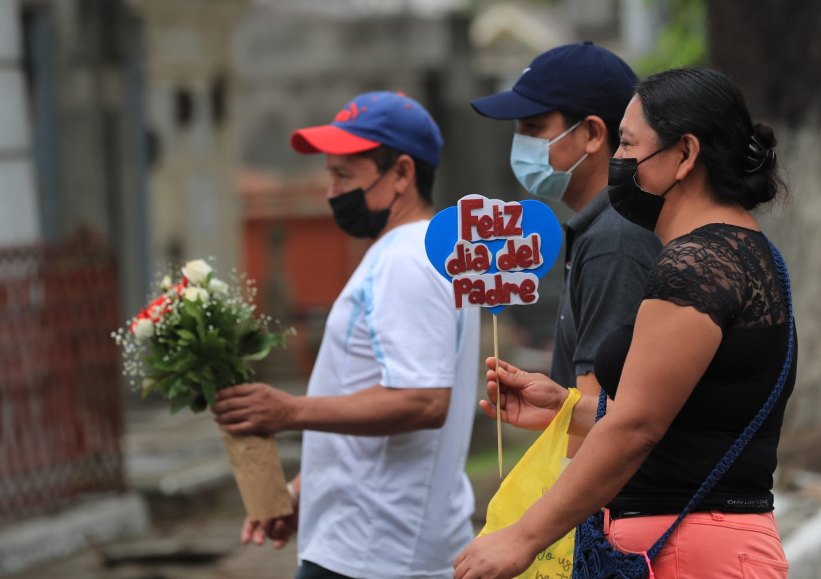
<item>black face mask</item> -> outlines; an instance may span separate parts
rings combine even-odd
[[[609,189],[608,193],[611,205],[623,217],[633,223],[653,232],[661,212],[664,201],[664,196],[679,181],[676,181],[660,195],[653,194],[641,188],[637,183],[636,178],[639,165],[667,148],[663,147],[639,162],[636,158],[611,158],[609,163],[608,180]]]
[[[375,239],[384,228],[387,222],[390,213],[390,209],[398,196],[396,195],[388,208],[376,211],[369,210],[365,200],[365,194],[374,188],[381,178],[381,176],[366,190],[358,188],[329,199],[335,222],[346,233],[357,238],[371,238]]]

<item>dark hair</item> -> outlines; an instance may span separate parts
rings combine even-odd
[[[415,157],[411,156],[415,166],[415,184],[420,196],[428,205],[432,205],[432,193],[435,174],[435,168]],[[382,175],[392,167],[403,153],[397,150],[383,145],[376,148],[358,154],[358,155],[372,160],[375,164],[380,175]]]
[[[619,123],[614,123],[602,120],[605,124],[607,132],[607,143],[611,151],[611,156],[615,153],[618,148],[620,143],[619,128]],[[565,128],[569,128],[574,125],[584,120],[588,115],[584,115],[562,111],[560,111],[565,124]]]
[[[662,146],[672,145],[685,134],[693,134],[700,142],[700,158],[705,165],[710,189],[718,202],[737,203],[749,210],[774,199],[786,186],[780,175],[773,148],[777,142],[771,127],[761,123],[753,125],[744,97],[739,88],[728,76],[713,70],[696,67],[686,67],[656,73],[639,82],[636,87],[646,122],[658,135]]]

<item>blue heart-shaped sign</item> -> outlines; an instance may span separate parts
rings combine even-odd
[[[550,208],[541,201],[533,200],[519,201],[522,209],[521,222],[521,237],[526,238],[535,233],[540,237],[541,264],[537,268],[526,269],[525,273],[534,275],[539,278],[543,277],[556,261],[562,242],[562,231],[558,220]],[[436,270],[451,283],[454,278],[447,272],[446,263],[454,252],[454,247],[460,239],[460,231],[459,206],[451,206],[437,213],[428,226],[425,241],[427,255]],[[491,240],[472,240],[471,246],[484,245],[491,257],[489,268],[483,273],[492,274],[500,272],[494,256],[505,249],[508,237],[499,237]],[[484,306],[493,313],[498,315],[507,305]],[[466,198],[484,199],[489,202],[504,203],[473,195]]]

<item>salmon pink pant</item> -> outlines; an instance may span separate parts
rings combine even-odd
[[[652,563],[654,579],[787,579],[789,565],[785,557],[773,513],[747,514],[713,512],[693,513],[686,516],[664,545]],[[676,519],[676,515],[643,516],[611,520],[610,512],[606,510],[604,533],[613,547],[625,553],[641,553],[647,551],[664,533]]]

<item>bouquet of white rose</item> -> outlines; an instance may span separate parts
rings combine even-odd
[[[272,347],[285,347],[287,335],[295,333],[292,327],[275,332],[269,331],[270,317],[256,314],[252,301],[256,291],[252,281],[236,275],[230,284],[216,278],[212,267],[202,259],[186,263],[182,270],[181,282],[175,284],[168,274],[159,285],[163,293],[128,323],[128,330],[121,328],[111,335],[123,349],[124,371],[134,387],[141,386],[143,397],[156,390],[170,400],[172,414],[186,408],[198,413],[213,404],[218,390],[246,382],[254,374],[247,362],[264,358]],[[234,436],[221,431],[249,518],[260,520],[291,514],[291,502],[273,438],[261,436]]]

